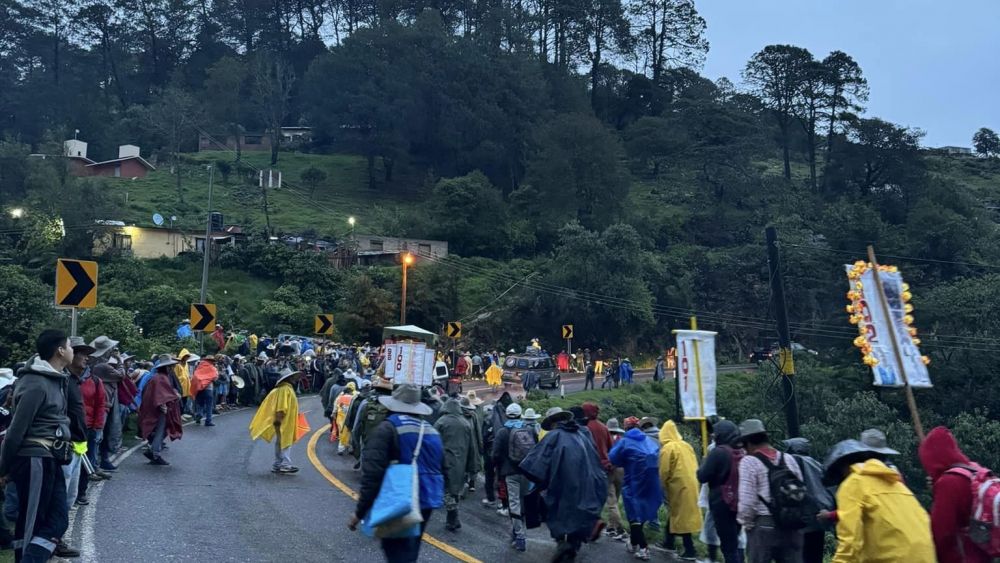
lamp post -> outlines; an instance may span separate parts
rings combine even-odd
[[[407,272],[408,266],[412,265],[414,261],[413,255],[406,251],[402,256],[401,263],[402,261],[402,292],[400,320],[401,325],[406,325],[406,310],[407,288]]]
[[[357,245],[355,237],[355,227],[356,221],[355,217],[351,216],[347,219],[351,229],[351,250],[357,257]],[[351,259],[351,263],[355,263],[355,259]],[[359,258],[356,259],[359,260]]]

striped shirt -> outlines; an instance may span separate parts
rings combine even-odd
[[[757,516],[770,515],[769,510],[761,498],[768,502],[772,500],[768,478],[767,466],[754,455],[747,454],[740,462],[739,489],[737,520],[743,527],[752,528]],[[779,454],[784,464],[802,480],[802,472],[792,456],[781,454],[773,448],[767,447],[757,451],[770,459],[773,464],[778,465]]]

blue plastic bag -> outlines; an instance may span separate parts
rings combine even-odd
[[[362,531],[370,537],[391,538],[415,537],[420,535],[423,518],[420,510],[418,460],[425,428],[422,424],[420,433],[411,464],[392,463],[384,473],[379,493],[362,525]]]

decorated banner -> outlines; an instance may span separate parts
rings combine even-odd
[[[428,350],[424,342],[393,342],[385,341],[385,377],[395,384],[402,384],[406,383],[424,386],[431,385],[433,380],[434,356],[434,349]]]
[[[703,419],[716,414],[716,400],[717,376],[715,352],[715,332],[694,330],[676,330],[677,369],[682,407],[685,419]]]
[[[913,324],[910,290],[896,267],[879,265],[879,277],[883,285],[884,299],[879,294],[871,263],[860,261],[854,264],[845,266],[850,284],[850,290],[847,295],[850,303],[847,307],[851,323],[858,327],[859,335],[853,343],[862,351],[864,363],[873,369],[874,385],[888,387],[902,387],[905,381],[899,372],[901,362],[908,384],[913,387],[924,388],[932,386],[927,366],[929,359],[922,355],[918,347],[920,342]],[[899,350],[900,361],[897,360],[893,346],[893,335]]]

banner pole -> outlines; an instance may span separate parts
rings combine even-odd
[[[700,425],[702,438],[703,456],[707,456],[709,440],[708,441],[707,420],[705,411],[705,407],[700,364],[700,359],[698,343],[698,339],[692,339],[696,380],[698,385],[699,403]],[[693,315],[690,319],[691,330],[697,330],[697,319]]]
[[[907,377],[889,306],[884,291],[884,286],[881,279],[873,246],[869,245],[867,249],[869,261],[871,263],[873,276],[876,285],[876,289],[887,327],[889,328],[889,337],[894,355],[903,384],[907,403],[919,442],[923,442],[925,435],[913,392]]]

